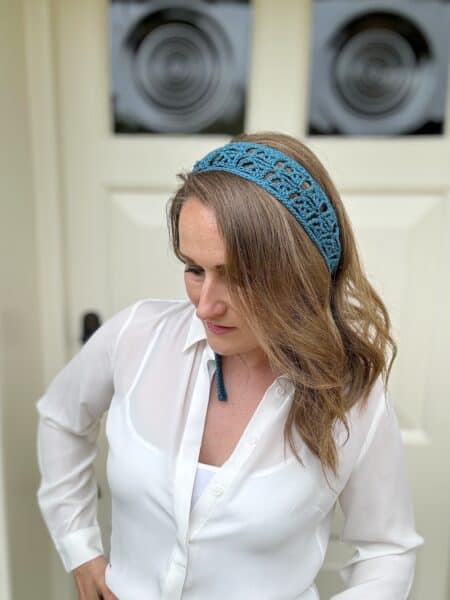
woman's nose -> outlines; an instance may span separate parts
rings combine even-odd
[[[209,281],[208,283],[205,278],[201,289],[196,310],[197,316],[202,320],[212,320],[223,315],[226,310],[226,303],[223,286],[217,283]]]

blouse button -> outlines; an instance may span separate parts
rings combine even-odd
[[[219,497],[224,493],[224,489],[220,486],[216,486],[212,489],[212,493],[216,496]]]
[[[249,445],[254,446],[257,444],[258,438],[255,436],[251,436],[250,438],[249,436],[248,443]]]

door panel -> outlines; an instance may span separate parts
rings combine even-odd
[[[364,264],[371,281],[388,306],[399,351],[392,374],[390,394],[399,414],[400,421],[404,429],[424,429],[424,411],[426,407],[426,396],[424,392],[429,371],[429,360],[432,348],[435,298],[439,292],[440,261],[442,256],[442,241],[445,229],[449,224],[445,222],[444,207],[444,197],[436,195],[416,195],[412,190],[411,194],[345,195],[345,204],[355,229]]]
[[[109,258],[108,271],[108,280],[111,292],[110,299],[113,313],[139,299],[151,296],[159,298],[176,297],[185,297],[181,264],[174,256],[170,248],[165,215],[166,205],[171,192],[168,188],[166,192],[136,192],[112,191],[107,197],[110,225],[107,235],[109,241],[107,254]]]
[[[417,588],[424,580],[420,578],[421,556],[434,551],[419,515],[424,514],[428,525],[433,520],[446,519],[445,514],[433,515],[427,512],[430,490],[442,487],[446,493],[441,471],[433,468],[432,457],[440,443],[433,434],[432,415],[439,407],[442,397],[431,397],[428,392],[430,381],[436,370],[433,362],[436,328],[436,318],[439,308],[439,296],[442,292],[442,280],[446,267],[444,236],[450,225],[446,209],[447,199],[442,195],[419,195],[412,190],[411,194],[350,194],[345,194],[344,201],[355,231],[363,262],[373,284],[388,306],[399,351],[392,372],[389,388],[389,395],[398,415],[406,450],[418,526],[420,533],[425,536],[427,545],[420,550],[415,589],[411,598],[419,600],[423,597]],[[343,587],[336,573],[345,558],[351,557],[351,550],[339,543],[339,535],[342,525],[342,512],[338,510],[333,521],[332,534],[324,567],[319,577],[318,586],[325,599]],[[434,587],[433,597],[445,598],[445,561],[438,561],[443,576],[438,584],[430,580],[426,585]],[[422,465],[428,462],[431,468],[423,472]]]

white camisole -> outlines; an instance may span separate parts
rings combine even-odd
[[[191,506],[193,506],[200,496],[212,477],[219,468],[219,467],[211,465],[206,464],[199,462],[197,468],[194,484],[192,496]]]

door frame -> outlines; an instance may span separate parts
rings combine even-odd
[[[54,36],[51,0],[28,1],[22,0],[27,87],[27,100],[30,136],[30,145],[36,250],[36,260],[38,276],[37,287],[39,302],[38,312],[41,347],[41,380],[44,388],[67,361],[68,357],[64,254],[64,240],[61,162],[59,158],[62,148],[58,124],[60,114],[56,89],[56,70],[54,46]],[[58,555],[53,548],[50,564],[52,598],[75,598],[75,589],[71,577],[65,573]]]

